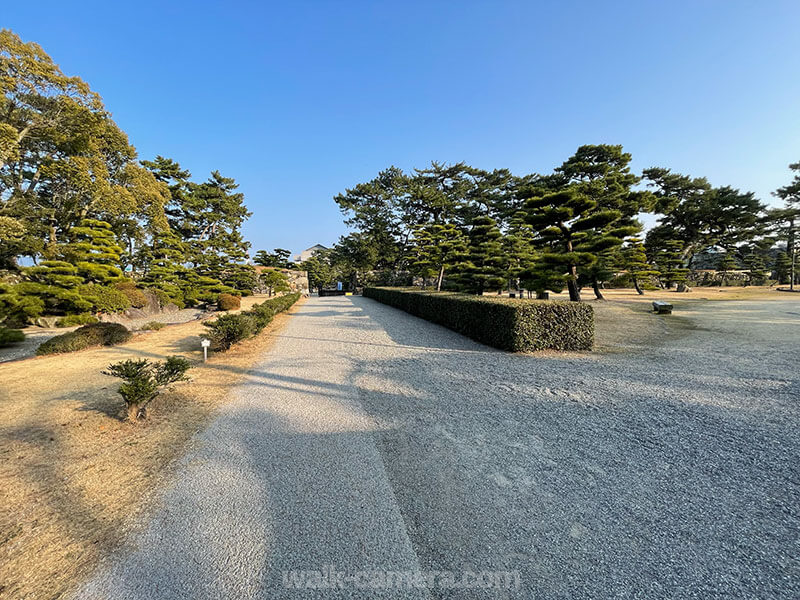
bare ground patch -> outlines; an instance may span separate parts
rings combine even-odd
[[[0,583],[0,598],[57,598],[92,570],[98,559],[121,541],[135,514],[143,508],[193,434],[203,427],[227,399],[229,391],[273,342],[274,336],[291,316],[281,313],[259,337],[243,342],[226,353],[214,355],[203,365],[198,336],[205,330],[199,321],[169,326],[157,332],[143,334],[123,346],[93,349],[67,355],[39,357],[0,365]],[[154,401],[147,419],[137,426],[121,421],[125,406],[116,391],[119,381],[99,373],[110,363],[129,358],[163,359],[177,353],[195,361],[191,382],[178,385]],[[243,309],[263,298],[246,298]]]

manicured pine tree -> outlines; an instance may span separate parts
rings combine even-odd
[[[291,289],[289,284],[287,275],[280,271],[272,269],[261,273],[258,278],[261,285],[267,289],[269,298],[276,293],[283,292],[287,292]]]
[[[640,238],[631,238],[628,243],[622,254],[623,258],[623,265],[630,275],[634,288],[638,294],[643,295],[642,282],[652,277],[658,276],[659,272],[648,260],[645,247]]]
[[[663,242],[661,248],[656,252],[655,261],[656,268],[660,273],[660,278],[663,286],[668,289],[672,287],[673,284],[677,284],[680,288],[687,280],[690,269],[684,267],[683,251],[684,249],[684,242],[680,240],[668,240]]]
[[[63,249],[61,253],[66,260],[76,266],[78,274],[88,283],[94,283],[102,285],[109,285],[119,281],[124,274],[118,266],[123,250],[118,243],[109,223],[94,219],[85,219],[70,231],[70,241]]]
[[[436,290],[440,292],[446,271],[462,256],[466,249],[466,238],[454,223],[447,224],[431,224],[419,227],[414,232],[414,239],[409,259],[411,268],[423,278],[423,282],[429,277],[436,277]]]
[[[733,251],[728,250],[718,259],[717,270],[722,273],[722,278],[721,285],[726,286],[728,282],[727,277],[730,271],[737,270],[739,267]]]
[[[526,220],[538,233],[543,244],[541,259],[544,265],[549,266],[557,278],[565,273],[571,301],[577,301],[581,299],[578,283],[578,270],[590,267],[597,261],[599,252],[617,244],[619,240],[615,236],[598,234],[604,227],[613,223],[621,217],[619,211],[598,209],[597,202],[572,188],[563,191],[529,198],[525,203]]]
[[[789,283],[791,272],[791,257],[786,252],[779,250],[776,256],[773,264],[773,268],[775,272],[775,276],[778,283],[783,284]]]
[[[511,290],[514,283],[521,296],[521,279],[522,275],[532,269],[535,263],[536,253],[534,246],[534,230],[525,220],[525,212],[519,211],[510,218],[506,232],[502,239],[502,247],[505,263],[506,277],[508,281],[508,289]]]
[[[591,283],[596,299],[604,300],[599,283],[611,277],[616,270],[623,239],[641,232],[641,225],[636,219],[638,214],[651,209],[655,199],[650,192],[632,189],[641,179],[630,171],[631,154],[624,152],[621,145],[581,145],[574,155],[556,169],[556,173],[564,177],[568,185],[594,202],[595,206],[588,214],[597,214],[602,217],[594,226],[582,230],[582,249],[597,256],[597,260],[585,266],[580,274],[583,279]]]
[[[289,259],[291,252],[288,250],[280,248],[275,248],[272,253],[262,250],[257,251],[253,258],[253,262],[258,265],[267,267],[288,268],[292,268],[294,265]]]
[[[28,306],[26,313],[31,319],[45,313],[79,313],[88,311],[92,309],[92,302],[82,297],[77,291],[78,287],[85,283],[84,278],[78,274],[78,268],[69,262],[52,260],[42,262],[38,265],[22,269],[24,280],[12,287],[13,294],[19,298],[23,305]]]
[[[501,242],[502,235],[494,220],[489,217],[478,217],[473,222],[467,237],[466,249],[455,268],[456,274],[454,278],[461,289],[469,293],[482,295],[484,291],[501,289],[505,285],[504,269],[503,264],[504,260]]]
[[[748,283],[755,285],[763,285],[767,279],[766,264],[763,256],[754,250],[752,250],[745,258],[745,263],[749,271],[749,278]]]

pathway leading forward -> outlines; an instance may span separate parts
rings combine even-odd
[[[800,494],[796,353],[800,321],[791,303],[720,303],[714,315],[699,315],[710,330],[639,355],[529,357],[498,352],[366,298],[310,298],[278,335],[280,339],[186,456],[153,515],[127,547],[102,566],[75,598],[134,600],[174,598],[215,599],[338,597],[347,598],[666,597],[797,597],[800,593],[796,540]],[[431,590],[380,584],[375,572],[420,572],[440,577]],[[485,589],[496,572],[518,574],[519,589]],[[305,581],[322,589],[292,589]]]

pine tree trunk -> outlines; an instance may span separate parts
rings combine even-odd
[[[568,287],[569,295],[571,301],[581,302],[581,298],[580,291],[578,287],[576,279],[570,279],[567,283]]]
[[[441,289],[445,268],[443,263],[440,267],[436,285],[436,292],[441,291]]]
[[[592,285],[593,289],[596,299],[601,300],[605,300],[603,294],[601,293],[599,283],[596,276],[592,275]]]
[[[634,276],[633,281],[634,288],[639,295],[644,295],[643,291],[640,287],[637,279]]]

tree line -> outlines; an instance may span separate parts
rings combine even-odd
[[[649,168],[638,174],[631,171],[631,156],[619,145],[583,145],[551,173],[514,175],[507,169],[484,170],[462,163],[449,165],[436,162],[408,173],[394,166],[334,197],[353,233],[343,236],[328,255],[318,255],[308,266],[312,277],[324,282],[339,277],[352,283],[406,284],[410,275],[440,290],[444,285],[475,294],[504,289],[537,292],[569,290],[570,300],[580,300],[582,288],[591,287],[596,297],[601,299],[603,283],[621,274],[639,292],[650,285],[683,289],[691,270],[710,265],[720,271],[749,270],[748,282],[765,283],[773,272],[782,283],[788,281],[792,256],[797,244],[795,230],[800,208],[800,163],[789,165],[795,178],[774,194],[785,202],[783,208],[769,209],[752,194],[728,186],[714,187],[706,178],[683,175],[661,167]],[[658,223],[643,235],[642,214],[655,214]]]
[[[247,264],[249,244],[242,238],[241,227],[250,214],[235,181],[214,170],[205,181],[197,181],[174,160],[160,156],[152,160],[138,160],[136,151],[104,106],[100,96],[78,77],[66,76],[38,44],[23,41],[10,30],[0,30],[0,270],[0,319],[23,323],[41,315],[120,310],[130,304],[130,280],[135,277],[136,285],[157,290],[163,299],[182,306],[214,301],[219,293],[246,293],[254,287],[256,274]]]

